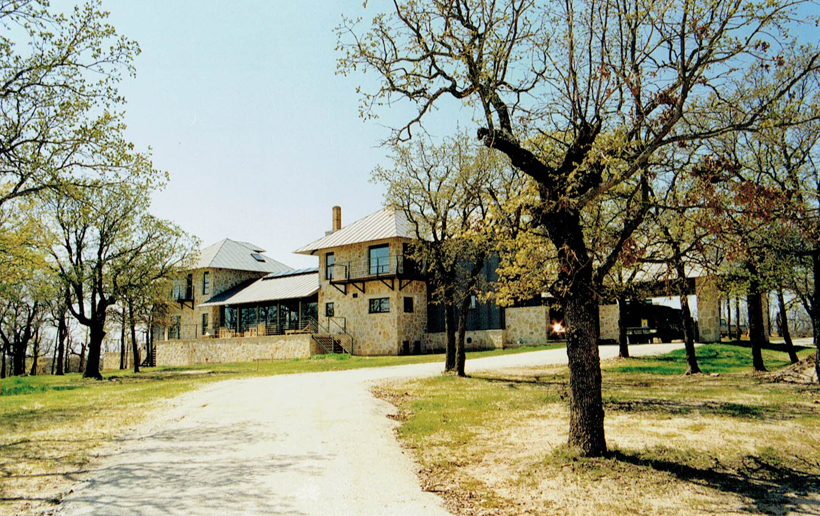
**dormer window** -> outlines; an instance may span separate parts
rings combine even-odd
[[[265,263],[265,259],[261,254],[257,253],[253,252],[255,253],[251,253],[251,256],[257,261],[263,263]]]

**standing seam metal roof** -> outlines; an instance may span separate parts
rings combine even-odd
[[[361,219],[331,234],[317,240],[296,250],[295,253],[311,255],[317,250],[391,238],[416,238],[412,225],[407,219],[403,212],[386,208]]]
[[[218,268],[247,271],[273,273],[278,273],[292,270],[292,268],[265,255],[261,255],[265,261],[261,262],[253,257],[252,253],[260,254],[265,251],[258,246],[244,242],[238,242],[229,239],[225,239],[202,250],[198,259],[193,268]]]
[[[243,283],[229,290],[212,297],[206,302],[198,306],[213,306],[246,304],[288,299],[304,298],[315,294],[319,289],[319,275],[317,269],[308,269],[308,272],[283,276],[266,277]]]

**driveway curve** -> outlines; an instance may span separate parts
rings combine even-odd
[[[285,375],[219,382],[178,397],[172,408],[124,442],[121,449],[109,456],[88,482],[78,486],[61,504],[58,514],[71,515],[313,515],[444,516],[449,515],[436,495],[422,491],[415,473],[417,467],[399,446],[392,431],[396,423],[386,416],[394,412],[393,406],[372,396],[369,386],[374,381],[396,378],[431,376],[441,372],[442,363],[413,365],[334,372]],[[468,371],[560,364],[568,361],[564,348],[535,352],[468,360]],[[660,354],[682,346],[678,344],[631,346],[632,355]],[[617,355],[617,346],[600,347],[603,360]]]

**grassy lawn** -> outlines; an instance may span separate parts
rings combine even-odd
[[[126,437],[132,429],[161,407],[163,401],[211,382],[228,379],[279,374],[329,371],[443,361],[443,355],[430,355],[391,357],[350,357],[346,355],[328,355],[296,360],[225,364],[210,364],[184,368],[150,368],[137,375],[129,372],[104,371],[104,381],[85,380],[78,373],[62,376],[14,377],[0,380],[0,506],[0,514],[16,514],[32,512],[54,504],[91,465],[96,457],[107,452],[109,446]],[[541,350],[557,346],[541,346],[468,353],[468,359]]]
[[[612,453],[607,458],[587,459],[575,456],[565,447],[568,425],[568,373],[566,367],[483,373],[470,378],[438,377],[383,385],[378,393],[400,407],[398,436],[405,446],[412,449],[421,465],[422,487],[441,494],[453,513],[505,515],[594,514],[820,514],[820,387],[772,382],[765,376],[751,374],[750,349],[726,345],[707,345],[698,348],[701,366],[709,374],[684,377],[685,359],[682,351],[658,357],[610,361],[604,364],[603,389],[608,444]],[[770,371],[788,364],[785,353],[764,350],[764,358]]]

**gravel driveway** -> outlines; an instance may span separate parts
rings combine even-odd
[[[387,417],[395,408],[371,395],[368,385],[375,380],[436,375],[442,370],[442,363],[277,376],[220,382],[176,398],[171,409],[128,439],[95,472],[91,480],[77,487],[60,507],[59,515],[238,515],[261,514],[278,515],[448,515],[436,495],[421,491],[412,459],[400,448],[393,435],[394,422]],[[468,371],[567,363],[565,349],[551,350],[471,360],[467,362]],[[631,346],[632,355],[658,354],[678,348],[680,344]],[[602,359],[617,355],[617,346],[601,347]]]

